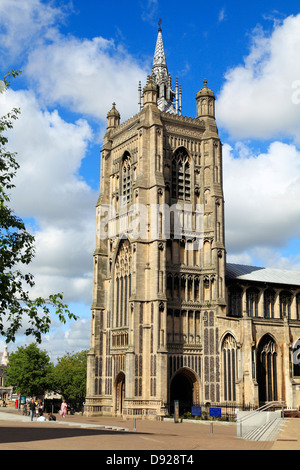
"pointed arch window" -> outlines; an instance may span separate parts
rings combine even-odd
[[[172,160],[172,197],[176,199],[185,200],[190,200],[191,196],[191,173],[190,162],[188,154],[184,147],[181,147],[175,151]]]
[[[132,177],[131,158],[130,154],[127,152],[124,153],[122,164],[122,175],[121,179],[122,189],[121,193],[122,195],[122,202],[123,204],[127,204],[129,203],[131,199],[132,187]]]
[[[257,379],[259,391],[259,400],[260,404],[264,403],[268,401],[278,401],[277,373],[277,348],[274,339],[267,334],[261,340],[258,346],[257,355]]]
[[[228,316],[241,317],[242,315],[242,292],[243,292],[241,288],[237,286],[231,286],[228,290]]]
[[[258,307],[259,295],[259,291],[255,288],[250,288],[248,289],[247,290],[246,298],[247,306],[247,312],[248,316],[253,317],[257,317],[258,315]]]
[[[223,382],[224,392],[224,401],[236,401],[236,391],[237,369],[236,365],[237,361],[237,347],[236,342],[233,336],[229,334],[227,334],[223,341],[222,348],[223,372],[224,384]]]
[[[264,317],[267,318],[274,318],[275,295],[275,292],[271,289],[267,289],[264,293]]]
[[[292,294],[288,291],[284,291],[280,293],[280,318],[282,318],[286,317],[291,318],[291,310],[292,298]]]
[[[128,240],[121,243],[116,259],[114,277],[115,283],[115,327],[124,327],[128,326],[129,314],[129,302],[131,294],[131,261],[132,257],[131,252],[131,248]]]

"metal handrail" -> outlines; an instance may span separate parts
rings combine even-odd
[[[239,420],[237,417],[237,435],[238,437],[242,437],[242,423],[248,419],[249,419],[258,414],[265,411],[270,408],[275,407],[281,407],[282,409],[282,418],[283,416],[283,410],[285,403],[284,401],[274,401],[268,403],[257,409],[251,412],[250,411],[248,415],[241,417]]]
[[[249,414],[239,419],[237,417],[237,422],[241,422],[246,420],[259,413],[275,406],[281,407],[283,409],[285,402],[283,401],[272,401],[274,402],[270,402],[255,410],[251,412],[249,412]]]

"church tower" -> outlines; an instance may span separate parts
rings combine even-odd
[[[97,205],[97,232],[94,256],[94,287],[91,314],[91,345],[88,358],[87,394],[85,412],[89,415],[121,415],[125,417],[162,417],[172,411],[174,400],[179,400],[182,407],[220,401],[220,366],[218,342],[217,316],[225,312],[224,202],[222,184],[222,148],[215,120],[215,96],[206,83],[196,95],[195,118],[182,116],[181,88],[177,80],[173,91],[171,76],[168,72],[161,27],[159,28],[152,71],[143,90],[139,86],[139,109],[136,115],[122,124],[115,102],[107,116],[107,128],[101,153],[101,178],[100,193]]]

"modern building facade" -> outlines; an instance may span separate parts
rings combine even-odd
[[[164,50],[161,27],[159,28],[151,75],[143,89],[139,87],[139,112],[122,124],[115,103],[107,116],[107,129],[101,153],[101,177],[100,194],[97,206],[97,232],[94,259],[94,286],[91,316],[91,344],[88,360],[87,394],[85,412],[89,415],[105,415],[140,416],[153,418],[166,416],[177,399],[185,409],[202,404],[242,406],[250,404],[254,406],[273,400],[283,400],[293,409],[300,405],[300,375],[297,352],[297,342],[300,337],[300,274],[227,264],[224,234],[224,202],[222,172],[222,149],[215,118],[215,98],[206,81],[196,96],[195,118],[182,116],[181,88],[177,79],[173,90]]]

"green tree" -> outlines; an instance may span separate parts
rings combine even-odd
[[[53,307],[61,322],[66,323],[66,318],[73,319],[78,318],[70,312],[67,305],[63,303],[63,297],[61,293],[50,295],[48,299],[41,298],[31,299],[29,291],[35,284],[33,274],[21,272],[22,266],[30,264],[35,255],[34,236],[27,231],[24,223],[21,218],[17,217],[9,206],[10,198],[8,191],[14,188],[13,179],[19,166],[16,160],[16,153],[9,152],[6,148],[8,140],[6,135],[7,131],[13,128],[13,123],[18,117],[21,111],[15,107],[11,112],[0,118],[0,334],[6,338],[6,342],[15,341],[15,336],[17,332],[26,321],[25,335],[32,335],[39,344],[43,335],[48,332],[51,324],[51,308]],[[6,75],[0,83],[0,93],[5,92],[10,85],[10,77],[14,77],[20,73],[13,71]]]
[[[68,353],[63,357],[58,359],[58,362],[53,369],[51,382],[56,392],[61,394],[68,404],[75,408],[80,409],[85,399],[86,393],[87,362],[88,351],[84,350],[73,354]]]
[[[18,347],[17,351],[10,354],[9,361],[9,365],[7,371],[6,385],[13,386],[15,392],[28,396],[34,396],[43,395],[51,386],[51,373],[54,367],[47,353],[39,349],[35,343],[33,343],[25,347]]]

